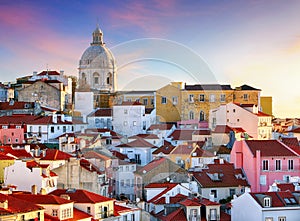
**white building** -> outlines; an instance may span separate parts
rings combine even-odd
[[[210,111],[209,120],[209,124],[210,128],[214,129],[218,125],[227,125],[233,128],[243,128],[246,132],[248,134],[255,139],[263,139],[267,140],[272,138],[272,116],[259,111],[259,107],[255,105],[240,105],[232,102],[225,105],[222,105],[217,108]]]
[[[87,117],[88,128],[103,128],[112,129],[112,108],[99,108],[101,109],[97,109],[89,114]]]
[[[138,134],[145,134],[150,125],[156,122],[156,112],[154,108],[150,113],[146,113],[145,106],[138,102],[123,102],[122,104],[113,106],[113,130],[123,135],[132,136]]]
[[[232,201],[231,218],[232,221],[241,221],[239,220],[248,221],[298,221],[300,212],[299,198],[300,194],[295,192],[296,193],[287,192],[268,192],[250,193],[246,193],[240,196]]]
[[[17,190],[26,191],[32,191],[34,185],[37,191],[41,191],[42,189],[48,193],[57,189],[57,184],[58,176],[50,170],[49,165],[40,165],[34,161],[30,161],[24,162],[21,160],[15,160],[14,164],[10,166],[5,168],[4,174],[6,174],[4,179],[5,185],[17,185]]]

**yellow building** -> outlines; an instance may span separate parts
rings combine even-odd
[[[206,84],[185,85],[182,88],[182,82],[171,82],[171,83],[157,90],[156,97],[156,110],[158,118],[160,122],[168,122],[189,121],[191,125],[197,122],[207,122],[209,118],[209,111],[218,107],[223,104],[231,102],[246,104],[254,104],[260,106],[260,90],[247,85],[243,85],[234,89],[232,89],[230,85]]]
[[[262,97],[260,98],[261,106],[262,110],[261,111],[269,115],[273,116],[272,105],[272,97],[270,96],[266,97]]]
[[[0,183],[4,183],[5,176],[4,172],[5,168],[9,166],[14,164],[15,160],[14,158],[3,154],[0,154]]]
[[[171,82],[171,83],[157,90],[156,95],[156,114],[159,122],[176,122],[181,120],[181,114],[182,102],[181,104],[182,97],[181,99],[182,82]]]

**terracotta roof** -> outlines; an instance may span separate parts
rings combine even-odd
[[[80,162],[80,166],[87,170],[91,172],[95,172],[100,175],[104,173],[102,172],[95,166],[87,160],[85,159],[81,159]]]
[[[180,203],[181,205],[188,206],[201,206],[201,203],[197,201],[199,200],[188,199],[186,199],[181,202]]]
[[[191,154],[192,157],[214,157],[214,154],[206,150],[201,149],[203,148],[197,147]]]
[[[209,90],[233,90],[230,85],[211,84],[207,84],[199,85],[201,84],[196,84],[194,85],[185,85],[184,89],[187,90],[204,90],[202,91]]]
[[[109,201],[113,201],[116,199],[106,197],[86,190],[78,189],[58,189],[48,194],[54,194],[52,195],[60,196],[64,194],[70,196],[70,200],[74,201],[75,205],[77,203],[92,203],[92,204]]]
[[[139,173],[143,173],[143,171],[149,172],[150,171],[154,169],[160,165],[162,163],[166,161],[166,158],[157,158],[151,161],[151,162],[144,166],[139,168],[136,172]]]
[[[124,212],[122,213],[132,211],[132,209],[130,208],[115,204],[114,205],[114,216],[120,216],[120,213]]]
[[[31,159],[33,158],[31,154],[29,153],[24,149],[14,149],[9,146],[0,146],[0,151],[4,154],[10,156],[10,155],[18,159]]]
[[[152,144],[141,138],[136,140],[135,140],[131,142],[124,144],[117,145],[116,147],[140,147],[144,148],[142,147],[151,148],[155,148],[157,147]]]
[[[168,154],[176,147],[174,146],[169,142],[165,140],[164,141],[164,145],[155,150],[152,154],[158,154],[162,153],[164,154]]]
[[[132,101],[124,101],[120,104],[115,104],[115,106],[133,106],[144,105],[139,102],[137,101],[130,102]]]
[[[130,139],[137,139],[141,138],[146,139],[159,139],[159,137],[155,134],[139,134],[135,135],[127,138]]]
[[[60,160],[67,160],[71,158],[73,156],[69,154],[55,149],[47,149],[46,152],[46,156],[41,158],[40,160],[53,160],[51,161]]]
[[[172,134],[167,137],[170,138],[173,140],[188,140],[188,141],[192,140],[192,136],[195,135],[211,135],[211,131],[207,129],[198,130],[200,129],[195,130],[191,129],[176,129]]]
[[[170,130],[174,125],[175,124],[170,124],[164,123],[166,124],[154,124],[149,127],[148,131],[155,130]]]
[[[162,213],[158,218],[163,221],[187,221],[186,215],[184,209],[185,208],[178,208],[178,209],[171,213],[165,216],[165,214],[164,216],[162,211]]]
[[[78,209],[77,210],[74,206],[73,211],[73,219],[71,220],[80,220],[90,218],[92,218],[92,215],[89,214],[82,211]]]
[[[176,146],[170,154],[178,154],[187,155],[191,155],[193,151],[196,148],[191,144],[182,144],[177,146]]]
[[[8,209],[1,208],[0,213],[0,215],[5,214],[14,214],[30,212],[35,211],[44,210],[44,208],[33,203],[19,199],[13,196],[9,195],[5,195],[0,193],[0,201],[1,203],[7,200],[8,202]]]
[[[182,194],[178,194],[174,196],[170,196],[170,204],[176,204],[187,198],[188,197]],[[157,205],[161,205],[166,204],[166,199],[165,197],[161,197],[156,199],[152,199],[148,202],[152,202],[150,203]]]
[[[95,151],[88,151],[83,153],[83,157],[85,157],[87,159],[100,159],[106,161],[111,159],[110,157],[106,156]]]
[[[36,194],[32,194],[16,193],[18,194],[13,194],[14,197],[20,199],[31,202],[37,204],[46,204],[61,205],[66,204],[74,202],[73,201],[65,199],[61,197],[54,195],[46,195]]]
[[[194,178],[198,181],[203,188],[220,187],[230,187],[245,186],[249,186],[249,185],[245,176],[242,170],[240,169],[235,169],[233,164],[224,161],[224,163],[222,164],[216,162],[215,164],[209,164],[207,165],[208,169],[203,169],[202,171],[198,172],[193,172],[193,174]]]
[[[229,131],[233,131],[233,129],[227,125],[217,125],[214,130],[214,131],[211,132],[214,133],[227,133],[227,134],[231,132]]]
[[[300,133],[300,127],[293,129],[288,132],[299,133]]]
[[[294,195],[289,191],[280,191],[278,192],[268,192],[252,193],[254,192],[249,193],[252,198],[256,200],[256,201],[260,206],[264,207],[262,199],[267,196],[270,196],[271,198],[271,207],[295,207],[296,205],[299,206],[298,202]]]
[[[271,115],[264,113],[260,111],[257,112],[259,113],[255,114],[260,117],[271,117]]]
[[[101,108],[92,113],[87,116],[88,117],[112,117],[112,108]]]
[[[44,71],[40,72],[38,75],[37,73],[38,76],[51,75],[59,75],[61,74],[56,71]]]
[[[121,160],[129,159],[127,155],[124,154],[119,152],[120,151],[112,150],[111,151],[113,155],[114,156]]]
[[[290,137],[292,138],[281,138],[282,143],[283,143],[288,146],[300,155],[300,147],[298,139],[294,137]]]
[[[261,154],[261,156],[297,156],[297,154],[295,153],[282,143],[277,140],[245,140],[246,143],[253,155],[256,157],[256,151],[259,150]]]
[[[19,101],[16,101],[12,102],[0,102],[0,110],[5,110],[22,109],[30,109],[34,108],[34,102],[27,102]]]
[[[15,158],[8,156],[4,153],[0,152],[0,161],[3,160],[15,160]]]
[[[292,183],[277,183],[277,187],[281,190],[279,191],[288,191],[292,192],[295,191],[295,185]]]

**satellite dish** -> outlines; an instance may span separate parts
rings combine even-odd
[[[136,198],[136,202],[139,203],[140,202],[140,198]]]

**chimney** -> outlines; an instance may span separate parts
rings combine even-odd
[[[41,188],[40,190],[40,194],[43,195],[47,195],[46,189],[45,188]]]
[[[220,164],[224,164],[224,159],[222,158],[220,158],[219,161]]]
[[[36,185],[32,185],[31,187],[31,191],[33,195],[37,195],[37,186]]]
[[[170,204],[170,198],[169,194],[166,194],[165,197],[165,202],[166,204]]]
[[[46,150],[44,150],[46,149],[42,150],[42,154],[44,158],[46,155]]]
[[[37,71],[33,71],[33,76],[36,76],[37,75]]]
[[[58,115],[54,114],[52,116],[52,123],[57,124],[57,116]]]

